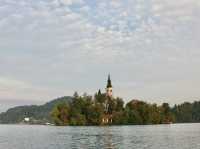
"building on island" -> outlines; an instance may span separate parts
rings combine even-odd
[[[108,77],[106,89],[106,96],[112,98],[113,92],[111,78],[110,80],[110,75],[108,75]]]
[[[104,114],[102,118],[102,123],[103,125],[112,124],[112,111],[110,109],[111,104],[110,106],[110,104],[113,99],[113,89],[111,79],[109,74],[108,77],[106,88],[105,91],[106,89],[106,94],[105,92],[106,98],[105,105]]]
[[[24,120],[24,122],[29,122],[30,120],[30,118],[29,117],[25,117]]]

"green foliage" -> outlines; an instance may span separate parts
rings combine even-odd
[[[116,125],[127,124],[131,125],[138,124],[151,124],[170,123],[173,121],[173,117],[172,113],[168,104],[166,103],[159,107],[155,104],[149,104],[145,102],[136,100],[133,100],[126,104],[125,108],[124,105],[124,101],[120,98],[113,98],[107,97],[99,91],[97,94],[96,93],[93,100],[92,97],[86,95],[81,97],[81,96],[76,95],[72,100],[72,102],[68,105],[71,106],[67,109],[71,109],[67,112],[68,119],[66,125],[101,125],[102,123],[102,118],[107,115],[108,116],[112,117],[112,124]],[[60,122],[55,124],[60,125]],[[55,117],[54,120],[58,121]]]
[[[129,102],[125,105],[123,99],[119,98],[112,98],[108,97],[99,90],[93,98],[85,93],[80,97],[76,91],[73,97],[63,97],[52,101],[40,106],[22,106],[9,109],[8,111],[0,114],[0,123],[19,123],[23,122],[24,118],[28,117],[32,120],[31,123],[34,124],[45,124],[46,122],[53,123],[59,126],[67,125],[71,125],[75,126],[80,125],[102,125],[102,119],[108,116],[112,118],[112,125],[128,125],[155,124],[167,124],[173,122],[181,123],[188,122],[200,122],[200,101],[198,102],[190,103],[186,102],[182,104],[175,106],[171,108],[168,103],[164,103],[160,106],[155,104],[151,104],[141,101],[137,100],[133,100]]]
[[[149,111],[150,109],[149,114],[149,123],[154,124],[158,124],[162,123],[161,119],[160,108],[156,106],[158,105],[154,104],[152,106],[151,104]]]
[[[69,110],[70,110],[67,104],[65,103],[62,103],[58,104],[58,105],[54,107],[53,111],[51,113],[52,119],[54,120],[55,124],[61,126],[70,124],[69,123]]]
[[[190,103],[186,102],[182,104],[178,105],[175,105],[172,109],[171,111],[173,112],[175,116],[175,120],[177,123],[190,122],[200,122],[200,101],[195,101],[194,103]]]
[[[87,124],[90,125],[100,125],[101,123],[101,119],[103,115],[103,108],[101,104],[97,104],[89,106],[87,110],[88,110],[86,116],[87,114],[87,122],[88,120]]]
[[[161,107],[160,106],[161,111],[160,109],[161,113],[161,122],[164,123],[168,124],[169,123],[174,121],[174,118],[172,117],[174,117],[170,110],[169,104],[167,103],[163,103]]]
[[[85,115],[81,114],[77,113],[79,114],[77,114],[73,117],[70,118],[70,125],[77,126],[86,125],[86,120]]]
[[[119,98],[116,98],[116,103],[115,110],[118,111],[122,111],[124,107],[124,103],[123,99]]]

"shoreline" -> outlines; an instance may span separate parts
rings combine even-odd
[[[179,123],[163,124],[150,124],[142,125],[144,124],[138,125],[139,124],[135,125],[77,125],[75,126],[71,125],[61,126],[53,125],[37,124],[16,124],[18,123],[14,124],[1,124],[0,122],[0,126],[2,125],[6,126],[7,125],[13,126],[11,125],[15,126],[13,125],[18,126],[45,126],[60,127],[114,127],[129,126],[159,126],[163,125],[164,126],[169,125],[167,126],[174,125],[178,125],[193,124],[200,124],[199,122],[195,123]]]

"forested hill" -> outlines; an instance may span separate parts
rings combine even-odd
[[[31,118],[32,122],[35,123],[39,124],[43,124],[47,122],[51,122],[50,113],[54,106],[60,103],[67,103],[71,101],[73,97],[67,96],[64,97],[58,98],[46,103],[46,104],[38,106],[39,105],[21,106],[20,106],[8,109],[7,111],[0,114],[0,123],[9,123],[7,124],[19,123],[23,122],[24,118],[27,117]]]

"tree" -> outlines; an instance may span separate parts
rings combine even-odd
[[[65,103],[61,103],[56,106],[55,107],[51,113],[51,115],[55,124],[61,126],[70,124],[69,123],[69,108],[67,104]]]
[[[95,94],[95,102],[103,104],[106,100],[106,95],[101,93],[101,90],[99,90],[98,93]]]
[[[73,95],[73,96],[75,99],[79,97],[78,92],[76,90]]]
[[[85,115],[81,114],[77,113],[79,114],[77,114],[73,117],[71,117],[70,121],[70,125],[77,126],[86,125],[86,120]]]
[[[149,117],[149,122],[152,124],[160,124],[161,122],[161,114],[159,108],[156,104],[154,104],[150,106]]]
[[[161,107],[161,123],[170,123],[174,121],[174,119],[172,114],[168,103],[163,103]]]
[[[101,120],[104,112],[102,105],[97,103],[97,104],[89,106],[88,108],[87,115],[88,125],[99,125],[101,124]]]
[[[116,98],[116,105],[115,110],[118,111],[123,111],[124,103],[124,101],[120,98]]]
[[[51,117],[56,125],[101,125],[103,117],[110,120],[112,120],[112,124],[116,125],[127,124],[131,125],[140,124],[163,124],[161,123],[167,124],[175,121],[178,122],[200,122],[200,102],[188,103],[188,102],[178,105],[176,105],[171,109],[168,103],[163,103],[160,107],[155,104],[150,104],[143,101],[137,100],[133,100],[127,103],[124,108],[124,103],[123,99],[119,98],[112,98],[108,97],[99,90],[94,97],[84,94],[84,96],[79,96],[77,92],[75,92],[74,96],[70,102],[61,103],[55,106],[51,113]],[[38,109],[39,112],[38,106],[33,106],[30,111],[26,112],[26,115],[37,115],[34,109]],[[24,110],[22,112],[23,117],[25,115]],[[0,118],[4,116],[0,116]],[[10,111],[7,112],[10,113]]]
[[[98,91],[98,94],[96,95],[101,96],[102,95],[101,92],[100,88]]]

